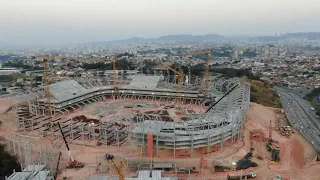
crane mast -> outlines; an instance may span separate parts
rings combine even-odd
[[[44,71],[44,75],[45,91],[45,95],[46,99],[45,106],[44,114],[50,117],[49,121],[49,125],[48,130],[52,132],[52,127],[53,127],[52,123],[53,119],[53,110],[51,102],[51,97],[50,84],[51,82],[50,77],[49,66],[48,57],[44,57],[42,58],[43,62]]]
[[[183,72],[181,68],[179,68],[179,71],[178,71],[166,64],[163,64],[163,66],[164,66],[172,71],[176,74],[178,75],[178,93],[177,104],[180,109],[179,108],[178,117],[179,121],[181,117],[182,112],[181,114],[183,102],[182,97],[183,97],[182,93],[183,89],[183,85],[184,77]]]
[[[113,58],[112,56],[113,69],[113,73],[114,87],[114,91],[115,99],[117,98],[118,94],[118,89],[119,91],[118,84],[118,74],[116,66],[116,62],[117,58],[115,55]]]
[[[114,161],[114,159],[115,159],[113,155],[109,154],[106,154],[105,157],[108,162],[109,160],[109,164],[110,162],[113,168],[117,173],[118,176],[120,180],[125,180],[125,176],[122,170],[123,170],[125,165],[124,166],[124,162],[123,164],[121,160],[121,166],[122,167],[118,168]]]
[[[178,77],[179,90],[178,93],[178,97],[177,101],[179,102],[177,102],[180,107],[181,107],[183,103],[182,101],[182,97],[183,85],[184,77],[183,73],[182,68],[179,68]]]
[[[43,58],[44,73],[45,87],[46,106],[45,114],[51,116],[52,116],[51,100],[50,83],[50,75],[48,65],[48,60],[47,58]]]
[[[213,52],[214,54],[214,51],[210,50],[208,51],[203,51],[205,52],[197,51],[188,53],[187,55],[205,55],[206,59],[205,71],[204,80],[205,85],[204,86],[204,90],[206,95],[210,94],[209,93],[210,87],[210,57]]]
[[[209,73],[210,69],[209,65],[210,63],[210,55],[212,54],[206,53],[205,52],[206,58],[206,64],[205,79],[205,87],[204,91],[205,89],[205,94],[209,95],[208,94],[210,89],[209,85],[210,79],[210,71]]]

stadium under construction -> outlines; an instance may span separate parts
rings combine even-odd
[[[63,144],[61,140],[62,136],[57,125],[59,121],[65,137],[70,144],[94,147],[106,150],[126,159],[140,157],[164,157],[169,154],[171,158],[202,157],[218,149],[222,152],[225,145],[239,141],[242,136],[247,112],[250,102],[250,89],[247,84],[241,83],[239,79],[230,79],[218,78],[210,80],[209,92],[204,92],[204,79],[196,77],[186,77],[180,90],[177,76],[149,75],[136,74],[125,78],[119,78],[115,89],[114,79],[110,77],[96,78],[85,78],[64,80],[50,85],[50,97],[46,97],[45,87],[28,93],[28,100],[21,103],[15,108],[15,122],[18,133],[25,136],[40,137],[48,139],[52,147],[60,148]],[[184,151],[188,151],[187,156]]]
[[[45,112],[47,107],[46,103],[46,99],[41,91],[37,92],[37,97],[27,102],[21,104],[16,110],[16,123],[20,131],[36,133],[40,135],[60,134],[54,123],[59,122],[63,125],[63,129],[69,138],[75,139],[79,138],[96,140],[102,143],[110,143],[113,141],[119,145],[129,137],[133,139],[136,145],[142,146],[146,146],[148,141],[155,149],[186,149],[205,148],[210,151],[209,147],[218,144],[222,147],[224,142],[228,140],[233,142],[241,137],[245,115],[249,105],[250,99],[250,90],[248,86],[240,83],[238,79],[232,79],[226,80],[220,79],[213,82],[210,90],[210,94],[202,94],[202,89],[201,81],[190,83],[184,83],[182,94],[182,102],[185,107],[192,106],[200,106],[207,112],[203,113],[188,113],[188,108],[184,108],[180,119],[174,118],[166,118],[160,114],[154,113],[150,114],[140,111],[136,111],[133,115],[111,120],[105,117],[109,115],[106,109],[86,117],[77,116],[67,120],[65,116],[85,108],[97,102],[115,101],[128,100],[136,107],[145,107],[148,103],[159,102],[163,105],[172,104],[177,106],[176,102],[179,97],[176,86],[175,80],[161,76],[147,76],[138,74],[131,79],[120,81],[119,92],[115,94],[112,80],[102,79],[87,80],[89,79],[69,80],[60,82],[50,85],[52,98],[50,106],[53,112],[53,117],[48,116]],[[139,104],[135,102],[145,102]]]

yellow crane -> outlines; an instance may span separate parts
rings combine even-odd
[[[117,99],[119,89],[118,86],[118,74],[116,66],[117,57],[115,56],[114,55],[111,59],[113,64],[113,71],[114,75],[113,73],[114,87],[114,91],[115,99]]]
[[[133,108],[133,105],[132,100],[134,96],[133,94],[129,100],[129,104],[128,104],[123,107],[128,108]]]
[[[115,157],[114,156],[110,154],[106,154],[105,156],[106,160],[110,163],[115,171],[116,171],[119,178],[119,180],[125,180],[125,175],[123,171],[124,171],[125,167],[125,165],[121,159],[120,164],[121,164],[119,169],[119,166],[118,168],[114,161]]]
[[[49,131],[52,131],[53,109],[52,107],[51,100],[50,83],[51,83],[50,76],[49,67],[48,60],[49,62],[49,57],[42,57],[44,69],[44,76],[43,76],[45,84],[45,96],[46,98],[44,114],[50,117],[49,122],[50,120]]]
[[[184,77],[183,72],[181,68],[179,68],[179,71],[176,70],[170,66],[166,64],[163,64],[163,66],[169,69],[174,72],[174,73],[178,75],[178,84],[179,88],[178,89],[178,93],[177,104],[180,109],[180,112],[178,114],[178,119],[180,119],[180,116],[182,108],[182,103],[183,105],[182,98],[183,85]]]
[[[119,90],[118,85],[118,72],[116,66],[117,57],[116,56],[112,56],[110,59],[110,60],[108,59],[107,61],[111,61],[113,65],[113,73],[114,89],[114,93],[113,91],[115,98],[116,99],[117,99]]]
[[[190,52],[186,55],[205,55],[206,57],[206,63],[205,78],[204,77],[205,83],[205,88],[204,88],[206,96],[209,92],[209,88],[210,90],[209,86],[210,78],[210,70],[209,66],[210,62],[210,57],[212,53],[214,53],[213,49],[208,51],[200,51]]]

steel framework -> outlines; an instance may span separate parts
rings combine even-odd
[[[210,153],[210,146],[220,144],[222,150],[226,140],[230,140],[233,142],[240,139],[242,135],[246,114],[250,101],[250,90],[248,86],[244,84],[242,84],[238,87],[214,107],[201,117],[183,123],[165,122],[158,119],[156,120],[146,120],[133,129],[133,136],[139,146],[146,146],[147,136],[148,133],[152,132],[155,138],[156,143],[155,147],[158,153],[159,149],[174,149],[174,158],[176,155],[176,150],[183,149],[191,149],[191,156],[193,149],[207,147],[207,153]],[[227,91],[239,83],[238,81],[233,79],[218,84],[223,85],[217,90]]]
[[[183,123],[176,123],[164,121],[159,115],[152,116],[147,114],[139,113],[134,116],[121,120],[125,123],[112,122],[90,122],[77,119],[65,119],[63,115],[70,113],[78,109],[85,108],[89,105],[96,102],[103,102],[109,99],[114,99],[113,81],[112,77],[104,77],[100,78],[96,78],[76,79],[79,84],[89,91],[85,94],[63,102],[54,102],[56,116],[52,121],[52,123],[60,122],[69,141],[79,140],[84,146],[87,139],[95,140],[98,145],[116,145],[121,153],[121,145],[127,141],[132,142],[131,146],[137,145],[141,146],[140,157],[144,154],[143,149],[146,145],[148,131],[155,135],[155,147],[157,150],[156,155],[159,156],[159,149],[173,149],[176,157],[176,150],[185,149],[207,148],[207,152],[211,151],[211,147],[220,144],[221,150],[227,140],[234,142],[241,138],[245,116],[250,100],[250,90],[247,85],[241,84],[238,79],[218,79],[212,82],[210,88],[210,93],[215,94],[217,99],[237,85],[240,85],[207,113],[200,117],[192,117],[190,114],[191,120]],[[40,135],[45,136],[49,130],[47,125],[50,123],[50,117],[46,116],[45,112],[44,105],[41,101],[45,96],[43,89],[35,90],[34,97],[16,107],[16,123],[20,131],[32,132],[34,136]],[[175,102],[179,96],[177,92],[173,90],[159,89],[139,89],[132,87],[128,88],[129,79],[122,79],[120,75],[118,85],[119,89],[118,100],[127,99],[168,102]],[[205,83],[202,79],[195,77],[191,77],[189,83],[185,83],[183,90],[184,95],[182,99],[184,104],[191,104],[200,105],[204,104],[204,97],[199,95],[199,91],[193,91]],[[163,76],[158,86],[163,87],[178,88],[178,79],[174,76]],[[54,146],[61,146],[62,142],[57,126],[53,126]],[[133,152],[129,151],[128,156]]]
[[[8,177],[8,180],[24,180],[33,178],[41,180],[53,180],[53,176],[57,170],[56,168],[58,153],[54,151],[51,147],[47,147],[43,146],[39,147],[34,144],[29,142],[30,137],[16,134],[13,133],[5,137],[7,148],[9,152],[11,152],[17,156],[21,166],[22,172],[17,172],[13,171],[13,174]]]

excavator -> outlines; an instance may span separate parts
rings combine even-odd
[[[123,107],[128,108],[133,108],[133,103],[132,102],[133,96],[132,96],[129,101],[129,104],[128,104]]]
[[[84,167],[84,164],[80,162],[78,162],[75,160],[74,159],[72,155],[68,144],[64,135],[63,131],[59,122],[57,123],[63,138],[65,144],[67,148],[69,156],[70,156],[70,161],[67,166],[66,168],[69,169],[80,169]]]
[[[125,169],[125,165],[121,160],[120,163],[121,164],[119,169],[119,166],[118,168],[114,161],[115,157],[114,156],[110,154],[107,154],[106,153],[105,158],[112,166],[115,171],[116,171],[119,178],[119,180],[125,180],[125,176],[123,172],[124,167]]]

